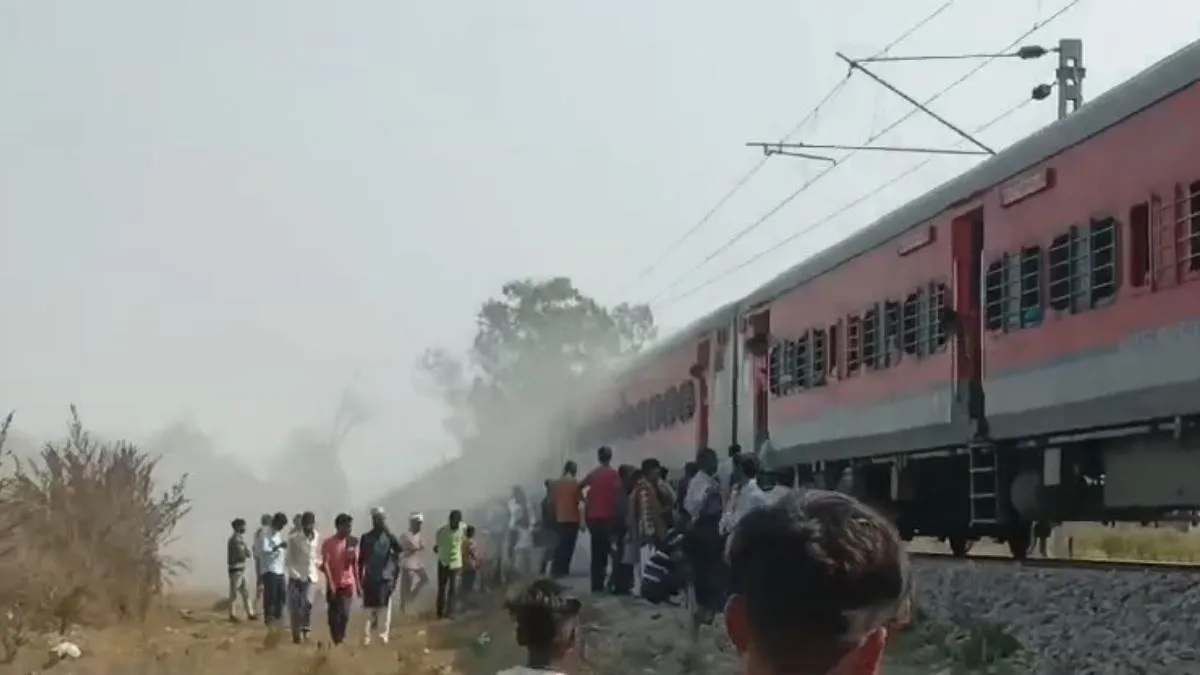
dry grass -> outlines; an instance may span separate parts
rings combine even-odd
[[[1200,564],[1200,534],[1168,528],[1108,528],[1096,525],[1073,524],[1068,535],[1072,542],[1072,553],[1074,558],[1085,558],[1140,561],[1194,563]],[[1066,556],[1065,551],[1059,554]]]
[[[31,636],[49,630],[64,634],[77,624],[100,625],[112,621],[143,620],[177,566],[161,552],[188,509],[182,478],[160,493],[154,482],[155,461],[127,442],[103,443],[94,440],[84,429],[73,405],[67,440],[45,445],[38,457],[23,463],[3,453],[3,441],[13,420],[10,413],[0,431],[0,543],[0,662],[12,662]]]

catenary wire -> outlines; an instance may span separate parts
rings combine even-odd
[[[822,179],[861,151],[853,150],[848,152],[804,183],[758,218],[742,229],[711,252],[699,262],[677,277],[651,299],[652,304],[657,301],[718,256],[727,249],[755,230]],[[1072,0],[1053,14],[1037,23],[996,52],[1003,54],[1080,3],[1083,0]],[[957,79],[922,102],[922,106],[928,106],[976,75],[1000,57],[993,56],[986,59]],[[869,145],[916,115],[921,109],[915,107],[907,113],[868,138],[863,145]]]
[[[762,258],[817,228],[822,226],[861,204],[900,181],[917,172],[938,158],[930,157],[916,164],[849,202],[839,207],[824,217],[780,241],[695,286],[660,303],[659,307],[669,306],[687,298],[728,276],[740,271]],[[973,133],[980,133],[1017,112],[1035,101],[1027,98],[993,118],[986,123],[972,130]],[[961,141],[956,145],[963,145],[965,141]]]
[[[630,286],[645,278],[655,270],[676,250],[712,219],[720,209],[748,183],[766,164],[770,157],[764,155],[750,170],[735,182],[707,212],[704,216],[676,239],[649,265],[645,268],[630,282]],[[787,142],[798,133],[811,121],[844,89],[850,78],[851,72],[850,72],[827,92],[821,99],[779,142]],[[872,59],[884,55],[925,26],[959,0],[946,0],[933,11],[911,26],[873,55]]]

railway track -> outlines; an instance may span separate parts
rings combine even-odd
[[[982,554],[960,558],[949,554],[927,552],[909,551],[910,558],[918,560],[934,560],[952,563],[974,563],[990,565],[1015,565],[1027,568],[1070,569],[1105,571],[1150,571],[1173,572],[1200,574],[1200,565],[1193,563],[1102,559],[1050,558],[1029,558],[1023,561],[1015,561],[1010,556]]]

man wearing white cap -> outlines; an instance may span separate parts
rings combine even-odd
[[[424,518],[421,512],[410,513],[408,530],[400,536],[402,551],[400,555],[400,610],[402,614],[406,613],[408,605],[415,599],[428,582],[428,575],[422,557],[426,549],[425,543],[421,531]]]
[[[371,509],[372,529],[361,537],[359,548],[359,565],[364,607],[367,611],[364,632],[364,644],[370,644],[372,631],[376,631],[382,643],[387,644],[390,635],[391,599],[396,577],[397,558],[403,551],[400,541],[387,528],[384,511],[378,507]]]

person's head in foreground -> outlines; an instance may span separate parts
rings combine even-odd
[[[456,509],[449,512],[448,519],[448,525],[451,530],[457,530],[462,522],[462,512]]]
[[[567,594],[566,589],[557,582],[549,579],[536,580],[518,595],[505,604],[516,624],[516,641],[527,650],[526,668],[541,670],[551,670],[560,663],[574,647],[576,638],[576,623],[581,607],[581,602]]]
[[[908,560],[898,533],[885,517],[848,495],[816,489],[791,493],[772,506],[747,513],[730,536],[726,552],[733,589],[725,613],[727,631],[742,660],[742,672],[746,675],[872,675],[879,672],[889,629],[901,621],[908,606],[910,583]]]
[[[344,538],[351,534],[353,525],[353,519],[349,514],[341,513],[336,517],[334,522],[337,535]]]

